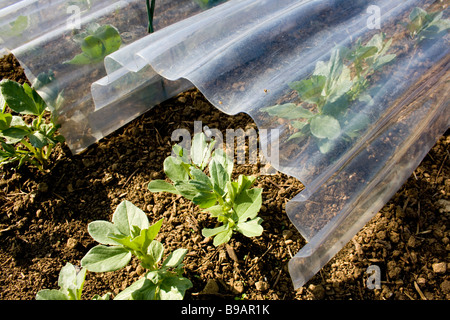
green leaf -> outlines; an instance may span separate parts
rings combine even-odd
[[[384,45],[384,38],[383,33],[380,33],[376,34],[367,42],[366,47],[372,48],[370,47],[376,47],[377,49],[378,54],[379,52],[380,54],[383,49]]]
[[[343,133],[347,135],[351,138],[354,138],[360,135],[360,131],[361,131],[367,128],[370,124],[370,120],[368,116],[364,114],[355,114],[357,115],[352,115],[351,119],[348,120],[349,123],[343,128]]]
[[[304,132],[298,131],[300,132],[297,132],[293,134],[289,137],[287,141],[289,141],[295,139],[303,139],[307,137],[307,136]]]
[[[148,247],[147,252],[148,258],[150,258],[149,261],[145,261],[149,263],[149,265],[146,269],[151,269],[161,260],[164,253],[164,248],[162,244],[159,241],[153,240]]]
[[[226,186],[227,191],[226,198],[225,198],[227,202],[234,202],[235,198],[237,194],[238,187],[238,183],[237,182],[227,181]]]
[[[159,296],[161,300],[182,300],[184,297],[185,291],[189,289],[193,286],[192,282],[188,279],[183,277],[179,277],[171,276],[173,277],[168,277],[164,279],[160,286]]]
[[[191,180],[190,183],[195,183],[199,182],[199,184],[197,188],[201,191],[212,191],[212,186],[213,188],[210,178],[201,170],[193,167],[191,167],[190,171],[192,176],[194,180]]]
[[[320,152],[323,154],[327,154],[331,149],[333,145],[332,141],[331,141],[328,139],[318,139],[317,142],[318,147]]]
[[[374,105],[374,101],[370,94],[361,94],[358,98],[359,101],[364,103],[368,106],[372,106]]]
[[[176,144],[172,147],[172,151],[174,155],[175,153],[175,157],[184,163],[189,164],[190,162],[189,155],[189,151],[185,149],[181,146],[177,144]]]
[[[19,34],[26,30],[28,26],[28,18],[27,16],[23,16],[21,15],[16,19],[12,25],[13,29],[17,35],[18,34]]]
[[[144,250],[147,250],[147,248],[156,237],[160,230],[161,229],[164,218],[162,218],[146,229],[141,230],[141,234],[133,240],[141,244],[141,248]]]
[[[132,203],[125,200],[117,207],[112,217],[112,221],[119,231],[121,233],[125,235],[132,235],[133,226],[137,226],[141,230],[149,228],[149,223],[146,214]]]
[[[7,144],[14,144],[19,142],[27,136],[30,132],[26,130],[19,128],[12,127],[7,129],[0,132],[0,136],[4,138],[5,138]]]
[[[116,51],[121,47],[122,41],[120,35],[120,34],[116,28],[110,25],[105,25],[100,27],[96,30],[95,34],[102,42],[106,51],[102,54],[105,56],[112,53]]]
[[[36,105],[38,115],[41,115],[47,109],[47,105],[46,103],[39,94],[34,88],[30,88],[32,97]],[[29,86],[26,84],[24,84],[25,87],[25,85]]]
[[[81,300],[81,296],[86,274],[86,269],[82,268],[78,273],[73,265],[68,263],[61,269],[58,280],[58,284],[60,287],[60,291],[66,293],[70,300]]]
[[[335,81],[331,83],[329,88],[328,95],[328,102],[333,102],[337,100],[347,93],[348,92],[349,92],[353,85],[353,81],[351,79],[351,72],[349,68],[345,66],[341,68],[341,73]]]
[[[349,104],[349,100],[347,96],[346,95],[342,95],[341,97],[337,99],[333,102],[329,102],[324,105],[322,110],[322,114],[325,115],[329,115],[335,118],[337,118],[343,115],[348,110]]]
[[[109,236],[110,240],[118,244],[115,246],[119,246],[124,248],[128,250],[136,251],[140,249],[140,245],[134,242],[133,241],[133,237],[130,235],[124,235],[120,233],[116,234],[110,234]]]
[[[227,172],[220,162],[218,161],[214,158],[210,163],[209,166],[209,170],[211,178],[211,179],[215,192],[222,196],[224,195],[226,188],[226,184],[229,179],[228,173]]]
[[[351,58],[355,60],[363,60],[376,54],[377,54],[378,50],[378,47],[376,46],[372,46],[368,45],[356,49],[353,53],[352,51],[352,56]]]
[[[5,113],[0,113],[0,131],[3,130],[5,130],[9,128],[13,117],[12,116],[12,115],[8,113],[4,114]]]
[[[291,124],[294,128],[301,130],[302,129],[309,124],[307,123],[309,122],[299,121],[292,121]]]
[[[334,117],[327,115],[318,115],[312,119],[310,125],[311,133],[318,138],[334,139],[338,137],[340,133],[341,129],[339,122]]]
[[[4,114],[3,113],[5,112],[6,106],[6,101],[1,93],[1,90],[0,93],[0,113]]]
[[[422,27],[426,20],[427,15],[428,15],[426,11],[419,7],[415,7],[411,12],[409,17],[410,21],[414,23],[415,24],[411,27],[416,27],[413,29],[417,29],[421,27]]]
[[[202,235],[205,237],[211,237],[216,235],[219,233],[227,230],[227,226],[223,225],[215,228],[206,228],[202,229]]]
[[[84,284],[87,271],[87,269],[86,268],[82,268],[79,272],[77,272],[76,280],[75,287],[76,285],[77,300],[81,300],[81,296]]]
[[[83,268],[78,272],[72,264],[67,263],[60,271],[58,280],[59,290],[49,290],[47,289],[39,291],[36,296],[36,300],[81,300],[81,296],[84,284],[87,269]]]
[[[91,35],[88,36],[82,40],[81,44],[81,48],[83,52],[84,53],[89,57],[90,57],[92,61],[95,61],[101,58],[103,58],[106,52],[106,49],[101,39],[100,40],[97,36]]]
[[[65,137],[61,135],[56,135],[58,136],[55,136],[51,139],[53,139],[54,143],[59,143],[57,142],[61,143],[65,142]]]
[[[41,113],[32,96],[27,93],[27,88],[31,88],[26,84],[22,85],[14,81],[4,79],[0,83],[0,92],[6,102],[11,109],[15,112],[23,114],[40,115]]]
[[[92,58],[87,54],[83,52],[84,53],[78,54],[73,58],[65,63],[69,64],[78,65],[86,65],[92,63]]]
[[[244,222],[239,222],[236,227],[239,232],[248,237],[260,236],[263,232],[263,228],[260,224],[264,221],[260,218],[258,217],[251,220]]]
[[[65,291],[74,286],[76,286],[76,280],[77,276],[76,275],[76,271],[73,265],[69,263],[65,263],[67,264],[62,268],[61,269],[59,274],[58,283],[59,287],[64,291]]]
[[[98,295],[99,294],[95,294],[92,298],[92,300],[110,300],[111,293],[107,292],[109,293],[107,293],[102,296]]]
[[[216,161],[222,165],[222,166],[226,171],[229,177],[233,176],[232,175],[234,164],[234,160],[229,157],[223,149],[216,149],[213,154],[212,158]]]
[[[31,145],[37,148],[41,149],[50,144],[52,142],[42,133],[37,131],[35,132],[34,132],[28,136],[30,140]]]
[[[176,250],[169,254],[169,255],[163,263],[162,266],[162,268],[174,268],[181,264],[184,258],[188,251],[187,249],[176,249]]]
[[[248,189],[253,185],[256,180],[256,177],[252,176],[239,175],[238,179],[238,183],[237,194],[239,194],[244,190]]]
[[[248,190],[244,190],[236,197],[235,202],[233,207],[236,213],[239,218],[239,222],[244,222],[248,219],[252,219],[256,217],[261,207],[262,203],[262,188],[255,188]]]
[[[81,263],[82,267],[88,268],[86,269],[93,272],[106,272],[118,270],[126,266],[131,259],[132,254],[126,249],[118,246],[108,247],[101,245],[99,245],[88,251],[88,253],[82,258]]]
[[[8,144],[3,141],[0,141],[0,143],[2,147],[7,153],[11,155],[15,155],[16,154],[16,150],[15,150],[14,146]]]
[[[211,183],[206,183],[201,181],[191,180],[189,182],[190,186],[191,185],[196,189],[198,193],[202,193],[201,192],[205,193],[209,193],[213,192],[213,187]]]
[[[158,285],[144,278],[144,281],[141,287],[131,292],[131,296],[128,300],[160,300],[159,298],[158,289]]]
[[[193,203],[197,205],[201,208],[203,209],[208,208],[214,206],[217,202],[217,198],[215,194],[210,192],[200,192],[192,199]]]
[[[203,170],[206,166],[209,160],[211,153],[210,147],[206,141],[206,137],[204,133],[196,133],[193,138],[190,152],[191,160],[195,165]]]
[[[322,92],[325,86],[327,78],[322,75],[312,75],[311,78],[300,81],[293,82],[289,85],[292,89],[296,90],[303,101],[314,104],[318,104],[322,98]],[[298,114],[302,112],[305,114],[300,116],[300,118],[308,118],[314,115],[308,110],[304,109],[300,110],[296,110]]]
[[[174,194],[179,194],[178,190],[171,184],[163,180],[153,180],[149,182],[148,186],[148,190],[155,193],[158,192],[168,192]]]
[[[62,292],[58,290],[54,289],[43,289],[45,290],[40,290],[36,295],[36,300],[70,300],[68,296]]]
[[[103,221],[99,220],[100,221],[94,221],[88,224],[88,232],[93,239],[101,244],[108,245],[115,245],[120,244],[112,239],[108,236],[110,235],[116,234],[120,233],[116,226],[114,224],[107,221]]]
[[[343,62],[341,58],[340,49],[334,49],[331,54],[331,56],[328,62],[318,61],[315,68],[313,75],[320,76],[324,76],[327,80],[325,85],[324,90],[328,92],[331,85],[333,83],[338,79],[342,71],[343,66]]]
[[[180,194],[187,199],[192,200],[198,193],[198,191],[195,185],[191,184],[189,180],[189,182],[185,181],[176,181],[174,184],[179,193]]]
[[[18,37],[22,36],[23,31],[25,31],[28,27],[28,17],[26,16],[21,15],[17,17],[17,19],[12,22],[8,24],[6,24],[0,28],[0,32],[1,36],[6,35],[4,36],[13,37]]]
[[[391,54],[383,56],[376,60],[375,65],[374,63],[373,69],[376,70],[380,69],[380,68],[394,60],[396,58],[396,54]]]
[[[13,116],[10,125],[12,127],[14,127],[26,130],[30,130],[29,126],[28,126],[21,116]]]
[[[188,173],[181,164],[182,162],[178,159],[174,157],[170,156],[165,159],[163,164],[165,173],[168,178],[173,181],[186,181],[190,178]]]
[[[122,43],[120,35],[117,29],[110,25],[99,26],[97,25],[89,29],[86,36],[82,38],[80,42],[82,53],[77,55],[72,59],[65,63],[81,65],[96,63],[101,62],[107,55],[112,53],[119,49]]]
[[[314,115],[311,111],[304,108],[294,103],[287,103],[287,104],[271,106],[272,107],[263,108],[262,111],[266,111],[272,116],[276,116],[280,118],[289,119],[296,119],[303,118],[308,119]]]
[[[115,300],[133,300],[133,293],[137,292],[141,290],[145,292],[151,292],[151,288],[154,288],[153,293],[153,297],[155,296],[156,286],[155,284],[143,277],[138,280],[119,293],[114,299]],[[137,296],[142,296],[139,294],[137,294]],[[152,299],[147,299],[150,300],[154,300]]]
[[[147,272],[145,276],[148,280],[155,284],[160,284],[165,277],[169,274],[166,269],[158,269],[160,270],[155,270]]]
[[[233,230],[229,228],[219,233],[215,236],[213,241],[213,245],[217,247],[218,246],[225,243],[229,242],[232,236]]]
[[[224,214],[223,209],[224,208],[220,205],[214,205],[216,206],[212,206],[208,207],[206,211],[210,213],[211,217],[218,217]]]

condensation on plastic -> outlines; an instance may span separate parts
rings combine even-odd
[[[272,133],[264,137],[260,136],[261,150],[274,150],[278,147],[280,152],[265,155],[276,169],[301,181],[305,186],[304,190],[286,204],[286,213],[308,243],[289,261],[289,269],[295,288],[301,287],[323,267],[382,207],[406,180],[436,141],[449,126],[449,35],[416,44],[405,27],[410,12],[417,6],[427,10],[437,5],[432,1],[403,1],[381,0],[366,1],[284,0],[231,0],[195,15],[201,9],[195,4],[180,9],[194,8],[177,22],[164,23],[151,35],[133,37],[123,48],[108,56],[93,74],[91,68],[76,68],[79,81],[72,87],[66,85],[75,79],[69,77],[62,87],[66,95],[74,97],[60,112],[64,132],[72,149],[77,152],[123,125],[160,102],[188,88],[197,87],[213,105],[227,114],[248,113],[255,121],[259,129]],[[287,140],[293,132],[287,121],[263,113],[262,108],[278,104],[299,101],[289,84],[309,77],[319,61],[328,61],[333,49],[339,46],[350,48],[360,38],[364,44],[374,35],[381,32],[394,41],[389,52],[398,55],[390,65],[384,67],[372,80],[377,88],[370,105],[359,101],[349,107],[369,117],[370,125],[355,139],[333,146],[328,154],[321,154],[314,141]],[[370,29],[368,21],[372,16],[369,6],[379,8],[381,29]],[[32,69],[27,62],[25,49],[12,50],[30,70],[46,71],[50,66]],[[72,43],[60,61],[71,59],[76,47]],[[69,66],[63,66],[57,74],[61,82],[69,73]],[[123,16],[113,20],[121,32],[120,22]],[[43,62],[36,56],[32,64],[38,65]],[[159,3],[170,7],[170,0]],[[77,91],[81,85],[84,89],[83,95]],[[66,33],[66,41],[70,44],[70,36]],[[164,21],[164,12],[158,16]]]

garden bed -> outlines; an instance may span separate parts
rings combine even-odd
[[[312,279],[301,289],[294,291],[286,264],[306,243],[286,216],[284,204],[302,190],[302,183],[280,173],[269,176],[259,176],[256,185],[263,188],[263,205],[260,215],[263,220],[264,233],[261,237],[247,238],[237,233],[227,245],[215,246],[201,235],[202,228],[214,226],[214,221],[197,207],[179,196],[163,193],[153,194],[146,189],[149,180],[165,178],[162,169],[163,160],[169,155],[173,144],[169,137],[175,129],[185,128],[193,132],[195,120],[224,132],[228,128],[257,128],[251,118],[244,114],[228,116],[214,108],[198,90],[189,90],[159,105],[78,155],[72,155],[66,146],[56,149],[50,171],[44,174],[26,166],[17,171],[8,166],[1,172],[0,193],[1,212],[0,217],[0,299],[34,299],[37,292],[45,288],[56,288],[60,269],[68,262],[79,266],[81,258],[97,243],[87,233],[87,223],[96,220],[110,220],[114,210],[121,201],[128,200],[146,212],[152,224],[164,216],[164,223],[157,239],[163,243],[167,253],[181,247],[189,250],[185,260],[185,276],[192,281],[193,287],[186,292],[185,300],[210,299],[267,299],[271,300],[340,299],[450,299],[449,257],[450,235],[448,218],[450,203],[448,196],[450,189],[448,131],[438,142],[404,185],[375,217]],[[98,273],[88,272],[83,293],[83,299],[91,299],[94,294],[102,295],[107,292],[116,295],[140,277],[145,270],[133,259],[128,267],[116,272]],[[23,82],[27,80],[17,62],[11,55],[0,60],[0,77]],[[366,270],[371,264],[381,267],[382,278],[381,289],[370,290],[366,285]],[[238,165],[235,174],[259,175],[260,165]]]

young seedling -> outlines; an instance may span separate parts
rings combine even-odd
[[[214,237],[213,245],[218,246],[229,241],[235,231],[239,232],[248,237],[259,236],[264,231],[261,225],[262,219],[257,216],[262,204],[262,188],[251,188],[255,181],[255,177],[240,175],[236,181],[232,181],[233,162],[222,149],[213,150],[216,141],[207,143],[206,137],[202,132],[194,135],[189,156],[189,152],[178,145],[174,145],[173,150],[175,156],[170,156],[164,160],[164,171],[171,183],[161,180],[154,180],[149,183],[148,188],[151,192],[167,192],[181,195],[208,212],[222,224],[214,229],[205,228],[201,231],[204,237]],[[209,171],[209,177],[204,171],[207,167]]]
[[[26,84],[22,85],[16,82],[8,80],[2,80],[0,83],[0,138],[2,138],[0,152],[0,164],[14,162],[18,162],[18,169],[27,161],[36,167],[43,172],[47,166],[50,155],[55,145],[64,142],[64,137],[56,132],[60,126],[56,123],[53,115],[49,121],[45,121],[44,116],[45,112],[50,110],[45,102],[35,89]],[[25,121],[24,117],[29,115],[34,116],[34,120],[29,124]],[[6,104],[14,112],[18,114],[6,113]]]
[[[36,295],[36,300],[81,300],[82,292],[85,280],[86,272],[87,270],[85,268],[81,268],[81,270],[77,270],[77,268],[70,263],[66,263],[66,264],[60,271],[58,280],[59,290],[55,289],[48,289],[40,290]],[[101,297],[97,295],[93,296],[93,300],[109,300],[110,294],[108,293]]]
[[[159,265],[164,253],[164,246],[158,241],[154,240],[162,226],[163,218],[150,227],[146,214],[127,200],[118,205],[113,215],[112,222],[104,221],[93,221],[88,226],[88,233],[100,244],[92,248],[81,260],[81,266],[92,272],[106,272],[118,270],[126,266],[133,256],[137,257],[144,268],[148,270],[144,276],[116,296],[114,300],[182,300],[186,290],[192,287],[191,281],[182,277],[183,269],[182,261],[187,253],[187,249],[178,249],[173,252]]]
[[[118,50],[123,42],[117,29],[110,25],[99,26],[98,24],[93,24],[84,32],[78,35],[75,39],[76,41],[80,42],[82,53],[77,55],[69,61],[64,63],[79,65],[94,64],[103,61],[106,56]]]
[[[450,29],[450,19],[442,19],[444,11],[441,11],[430,13],[416,6],[412,11],[409,16],[410,22],[406,25],[410,33],[411,38],[416,39],[418,43],[425,39],[433,39],[440,36],[443,33]]]
[[[317,61],[314,72],[309,78],[289,84],[290,89],[296,90],[301,100],[300,104],[290,103],[263,108],[262,110],[270,115],[290,120],[292,128],[299,130],[290,136],[289,140],[313,136],[317,142],[320,152],[325,153],[330,151],[333,141],[343,135],[349,138],[353,138],[368,125],[368,116],[353,114],[349,109],[351,102],[355,100],[370,102],[371,98],[365,91],[369,85],[370,76],[395,58],[395,54],[386,54],[392,41],[386,40],[384,34],[377,34],[364,46],[359,39],[353,49],[342,48],[333,49],[329,62]],[[343,125],[346,125],[346,130],[342,130]]]
[[[61,269],[58,280],[59,290],[53,289],[46,289],[39,291],[36,295],[36,300],[81,300],[81,296],[85,280],[86,273],[87,269],[83,268],[77,272],[76,268],[72,264],[68,263]]]

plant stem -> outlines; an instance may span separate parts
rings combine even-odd
[[[37,165],[37,166],[40,171],[44,171],[43,169],[45,165],[46,162],[44,158],[42,153],[42,149],[38,150],[25,140],[22,140],[21,143],[26,147],[34,154],[34,159],[35,157],[38,161],[40,165]]]
[[[148,33],[153,33],[154,31],[153,24],[153,20],[155,5],[155,0],[151,0],[151,4],[150,5],[150,0],[146,0],[147,11],[148,17]]]

